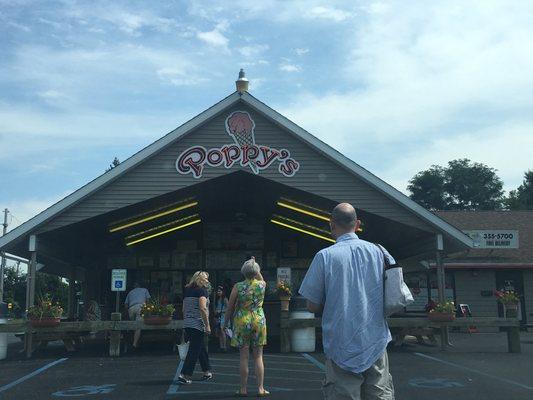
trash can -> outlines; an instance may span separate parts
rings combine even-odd
[[[310,327],[308,328],[296,328],[291,330],[291,350],[294,352],[314,352],[316,348],[316,333],[314,327]],[[307,311],[305,304],[306,304],[305,299],[294,299],[293,306],[294,311],[289,314],[291,319],[314,319],[315,315]]]
[[[7,355],[7,333],[0,333],[0,360],[6,359]],[[7,324],[7,316],[8,308],[6,303],[4,302],[0,302],[0,325],[5,324]]]

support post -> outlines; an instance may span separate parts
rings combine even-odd
[[[507,327],[508,352],[511,353],[521,353],[520,333],[519,328],[518,326]]]
[[[75,318],[76,308],[76,283],[75,285],[76,279],[76,269],[74,266],[70,266],[69,276],[68,297],[68,317],[71,321]]]
[[[109,351],[109,355],[113,357],[117,357],[120,356],[121,331],[119,330],[112,330],[110,333]],[[111,321],[121,321],[121,313],[120,313],[114,312],[116,313],[111,313]]]
[[[281,353],[290,353],[291,351],[290,335],[289,320],[289,311],[281,311],[280,322],[280,334],[281,332],[280,341],[280,349]]]
[[[26,311],[35,304],[35,289],[37,258],[37,238],[35,235],[31,235],[29,239],[29,250],[31,255],[27,273],[26,298]],[[25,341],[26,357],[30,358],[33,351],[33,339],[32,330],[30,326],[28,326],[26,332],[25,337]]]
[[[445,292],[445,270],[443,260],[443,252],[444,248],[443,243],[443,238],[442,234],[437,234],[436,239],[436,260],[437,272],[438,298],[439,303],[446,301]],[[444,351],[450,345],[449,338],[449,330],[446,325],[442,325],[440,330],[441,342],[441,349]]]
[[[1,303],[4,299],[4,276],[5,272],[6,258],[5,259],[4,254],[3,251],[0,255],[1,259],[0,264],[0,301]],[[8,225],[7,220],[8,210],[7,207],[4,211],[4,219],[2,232],[2,236],[6,235]]]

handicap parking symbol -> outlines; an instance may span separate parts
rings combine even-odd
[[[439,389],[446,388],[463,387],[464,385],[458,382],[454,381],[444,378],[414,378],[409,380],[409,385],[420,388]]]
[[[123,281],[118,280],[116,281],[115,282],[115,288],[119,289],[123,287]]]
[[[107,384],[109,385],[95,386],[83,386],[75,387],[61,391],[56,392],[51,395],[59,397],[79,397],[83,396],[92,395],[107,394],[112,392],[115,388],[117,384]]]

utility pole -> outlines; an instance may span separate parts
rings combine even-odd
[[[2,302],[4,298],[4,273],[6,262],[6,258],[2,256],[4,255],[3,252],[1,253],[2,259],[0,265],[0,302]],[[3,229],[2,236],[6,235],[8,225],[7,221],[7,217],[9,212],[7,208],[4,211],[4,216]]]

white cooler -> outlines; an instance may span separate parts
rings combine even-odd
[[[316,335],[314,326],[309,328],[296,328],[291,330],[291,350],[294,352],[314,352],[316,343]],[[315,315],[307,311],[294,311],[290,313],[290,319],[314,319]]]

